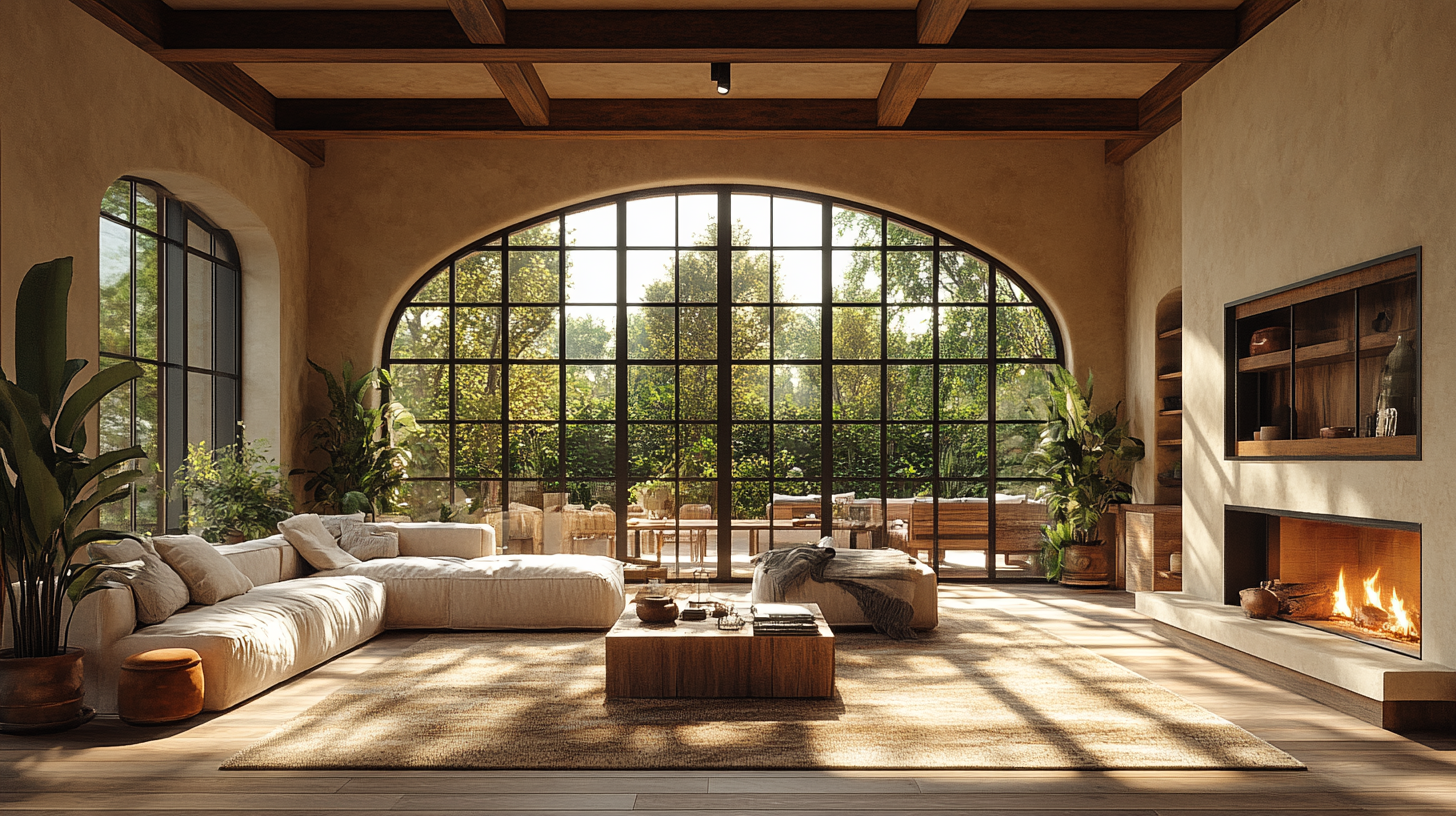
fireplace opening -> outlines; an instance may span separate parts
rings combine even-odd
[[[1274,617],[1327,631],[1417,658],[1421,655],[1421,534],[1419,525],[1381,520],[1285,513],[1247,508],[1226,509],[1226,603],[1240,604],[1239,591],[1260,586],[1271,591],[1279,603]]]

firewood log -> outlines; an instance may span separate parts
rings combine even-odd
[[[1333,611],[1333,589],[1328,583],[1320,582],[1286,583],[1272,580],[1267,588],[1276,595],[1280,602],[1280,615],[1298,619],[1321,619],[1330,617]]]

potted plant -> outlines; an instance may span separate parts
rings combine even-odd
[[[293,515],[293,496],[279,466],[260,451],[256,442],[245,441],[211,451],[202,442],[189,447],[187,456],[175,476],[171,493],[184,498],[187,502],[186,525],[208,540],[230,543],[266,537],[277,533],[277,524]]]
[[[1107,585],[1110,575],[1106,543],[1100,538],[1100,521],[1111,506],[1131,500],[1131,487],[1125,479],[1132,465],[1144,457],[1144,442],[1130,435],[1126,423],[1119,420],[1120,402],[1104,412],[1093,413],[1093,377],[1089,372],[1085,391],[1067,369],[1057,366],[1048,371],[1049,389],[1045,402],[1047,420],[1041,427],[1037,445],[1025,460],[1029,471],[1046,482],[1038,488],[1037,496],[1047,501],[1050,524],[1043,525],[1041,563],[1048,579],[1070,585],[1097,586]]]
[[[346,514],[359,512],[388,513],[395,509],[397,495],[402,484],[410,454],[399,443],[417,428],[413,415],[396,401],[372,408],[366,404],[366,391],[392,386],[388,371],[373,368],[355,378],[353,362],[346,360],[339,378],[309,359],[309,364],[325,378],[331,408],[328,414],[311,422],[303,431],[310,438],[310,452],[321,454],[327,462],[319,470],[295,469],[290,475],[309,475],[304,487],[312,494],[315,506]]]
[[[85,419],[106,395],[143,375],[140,367],[128,360],[109,367],[81,383],[75,379],[88,361],[66,358],[67,302],[72,274],[72,258],[66,257],[32,267],[20,286],[15,313],[15,379],[0,373],[0,525],[0,592],[7,596],[0,615],[9,619],[13,646],[0,652],[0,732],[36,732],[60,730],[84,723],[94,713],[83,707],[82,649],[67,647],[70,612],[88,594],[112,584],[98,579],[105,570],[116,568],[76,557],[91,542],[136,537],[129,532],[81,529],[98,506],[125,498],[142,471],[126,464],[146,457],[138,446],[87,457]]]

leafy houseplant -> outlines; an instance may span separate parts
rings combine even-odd
[[[0,524],[0,592],[13,586],[1,616],[8,612],[14,646],[0,654],[0,727],[10,730],[56,730],[80,724],[85,718],[81,704],[81,649],[67,647],[69,620],[63,601],[70,600],[72,610],[84,597],[111,584],[98,579],[110,566],[75,558],[91,542],[136,537],[127,532],[81,529],[92,512],[104,504],[125,498],[142,471],[117,468],[146,456],[139,446],[105,453],[93,459],[86,457],[85,419],[107,394],[143,375],[136,363],[121,362],[78,384],[74,379],[88,361],[66,358],[67,302],[72,274],[72,257],[33,266],[20,286],[15,313],[16,380],[0,374]]]
[[[311,422],[304,431],[310,440],[310,451],[322,454],[327,463],[319,470],[295,469],[291,475],[309,475],[304,489],[312,493],[314,504],[343,513],[394,511],[409,457],[408,452],[398,444],[417,428],[413,415],[396,401],[372,409],[365,403],[366,391],[390,387],[392,383],[387,370],[371,369],[356,377],[352,362],[345,360],[340,378],[309,359],[309,364],[325,378],[331,406],[329,414]]]
[[[1144,442],[1130,435],[1126,423],[1119,421],[1120,402],[1104,412],[1093,413],[1093,377],[1090,373],[1084,390],[1073,375],[1059,365],[1049,371],[1049,391],[1045,399],[1048,418],[1040,430],[1038,444],[1025,461],[1032,474],[1046,481],[1036,494],[1047,501],[1050,523],[1042,527],[1042,563],[1049,581],[1091,585],[1106,584],[1106,575],[1097,576],[1096,564],[1106,564],[1105,546],[1098,536],[1100,518],[1114,505],[1131,500],[1131,487],[1125,479],[1132,465],[1144,457]]]
[[[172,492],[187,500],[186,524],[210,541],[239,541],[266,537],[277,532],[277,523],[291,517],[293,506],[292,493],[278,465],[263,454],[255,442],[245,441],[210,452],[203,442],[189,447],[187,457],[175,476]]]

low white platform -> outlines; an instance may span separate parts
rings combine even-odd
[[[1238,607],[1219,604],[1178,593],[1143,592],[1136,595],[1136,609],[1155,620],[1376,701],[1456,701],[1456,669],[1407,656],[1316,629],[1281,620],[1253,620]]]

